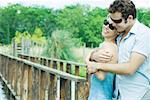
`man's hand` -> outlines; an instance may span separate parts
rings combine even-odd
[[[109,52],[105,50],[98,49],[94,51],[93,52],[91,55],[90,59],[93,61],[97,62],[106,63],[111,61],[113,55]]]
[[[97,68],[97,64],[98,63],[89,61],[85,63],[87,64],[87,69],[89,74],[93,74],[98,71]]]

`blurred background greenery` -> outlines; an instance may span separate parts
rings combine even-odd
[[[55,58],[68,60],[69,59],[75,61],[76,58],[73,56],[71,48],[79,48],[84,45],[86,45],[86,47],[97,47],[103,40],[103,38],[101,34],[103,21],[106,17],[108,13],[107,9],[97,8],[99,7],[93,8],[89,6],[83,5],[78,5],[80,4],[67,6],[65,8],[61,9],[53,9],[35,6],[33,7],[26,7],[19,4],[14,4],[5,7],[1,7],[0,10],[0,44],[3,45],[9,45],[12,43],[12,39],[16,39],[14,40],[19,43],[22,36],[26,38],[36,42],[37,43],[46,44],[41,54],[44,56],[53,57]],[[138,15],[137,13],[138,19],[139,21],[150,27],[150,9],[138,9]],[[75,53],[75,55],[79,55],[81,54]]]

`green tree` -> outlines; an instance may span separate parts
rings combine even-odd
[[[37,43],[41,43],[39,44],[43,43],[41,44],[46,44],[46,39],[43,35],[43,33],[41,29],[37,27],[36,28],[33,35],[32,34],[31,40]]]
[[[10,43],[11,39],[15,36],[15,32],[18,31],[22,33],[23,32],[28,31],[32,36],[32,32],[33,34],[36,27],[40,27],[43,30],[44,36],[49,36],[55,28],[56,26],[55,22],[55,18],[53,14],[52,9],[37,7],[25,7],[21,5],[17,4],[14,5],[10,5],[6,7],[0,9],[0,33],[4,35],[2,35],[4,39],[3,42],[1,39],[0,41],[6,44]]]
[[[54,58],[68,60],[75,60],[75,57],[72,51],[72,48],[75,47],[75,40],[74,40],[69,32],[62,30],[57,30],[53,32],[51,37],[48,39],[48,43],[46,47],[46,50],[44,51],[44,55],[49,57]]]
[[[91,44],[95,44],[95,46],[98,46],[101,41],[102,43],[103,39],[100,33],[101,33],[101,27],[103,23],[103,21],[107,14],[107,10],[106,9],[94,8],[94,9],[89,7],[91,6],[76,5],[74,6],[70,6],[65,8],[58,11],[57,12],[57,16],[56,20],[59,28],[60,29],[66,30],[73,33],[74,37],[79,38],[81,40],[81,44],[83,42],[87,44],[87,46],[90,46]]]

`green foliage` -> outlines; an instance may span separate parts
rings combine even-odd
[[[37,43],[41,43],[46,44],[46,39],[43,35],[43,33],[41,29],[36,27],[36,28],[33,35],[32,34],[31,40]]]
[[[142,22],[149,27],[150,27],[150,10],[147,11],[146,10],[141,20],[141,22]]]
[[[79,38],[80,38],[81,41],[85,43],[89,46],[92,44],[95,44],[95,46],[98,46],[101,41],[102,43],[103,39],[100,33],[101,33],[101,28],[103,21],[107,14],[107,11],[99,8],[92,9],[88,6],[85,6],[77,5],[75,6],[70,6],[65,8],[58,11],[56,20],[59,27],[59,29],[63,29],[73,33],[74,37]]]
[[[102,26],[103,21],[106,17],[108,13],[107,9],[95,8],[90,8],[90,6],[80,5],[79,4],[75,5],[68,6],[63,9],[56,10],[40,7],[25,7],[21,5],[17,4],[13,5],[10,5],[6,7],[2,8],[0,8],[0,20],[0,43],[3,44],[9,44],[11,41],[15,36],[15,32],[22,32],[20,33],[27,32],[28,32],[34,37],[31,39],[39,41],[44,40],[51,36],[52,32],[57,29],[60,30],[65,30],[73,34],[73,36],[71,37],[78,38],[79,41],[80,39],[80,44],[86,43],[90,48],[93,43],[94,47],[99,45],[99,43],[103,41],[102,34],[101,36]],[[138,9],[138,20],[146,25],[150,27],[150,9]],[[42,35],[40,34],[41,32],[37,32],[39,33],[33,32],[39,28],[42,30]],[[37,39],[40,38],[40,40]]]
[[[21,43],[22,33],[17,31],[15,34],[16,34],[14,38],[16,43]]]
[[[143,23],[147,26],[150,27],[150,9],[139,9],[138,12],[138,17],[139,21]]]
[[[22,38],[25,39],[30,39],[31,37],[31,36],[28,32],[24,32],[22,33],[17,31],[15,34],[15,37],[14,38],[16,43],[21,43]]]
[[[55,18],[53,14],[52,13],[52,9],[43,8],[37,7],[25,7],[18,4],[14,4],[16,5],[10,5],[4,8],[0,8],[0,32],[2,35],[2,36],[0,35],[0,37],[2,37],[6,40],[0,40],[0,42],[4,43],[5,44],[9,44],[11,40],[15,35],[16,30],[17,31],[22,32],[28,31],[32,36],[32,33],[34,33],[34,31],[36,27],[40,27],[43,30],[44,36],[49,36],[53,30],[55,30],[56,25],[55,22]]]
[[[75,45],[74,43],[76,43],[73,41],[76,41],[72,38],[71,33],[70,33],[66,31],[61,30],[57,30],[53,32],[51,37],[48,38],[48,45],[46,47],[46,51],[45,49],[44,55],[48,56],[49,57],[60,59],[69,60],[75,60],[74,54],[73,53],[71,49],[76,46]]]

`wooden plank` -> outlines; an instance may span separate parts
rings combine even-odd
[[[40,58],[40,64],[43,65],[43,58]]]
[[[10,83],[11,83],[11,75],[10,64],[11,66],[10,61],[11,63],[10,58],[7,59],[9,59],[8,62],[9,66],[8,67],[8,77],[7,82]],[[3,72],[3,69],[2,70]]]
[[[45,79],[46,83],[45,81],[45,90],[46,88],[45,93],[45,100],[48,100],[49,92],[48,94],[49,90],[50,82],[50,78],[49,73],[46,72],[45,75],[46,73]]]
[[[45,100],[46,93],[47,79],[47,73],[43,71],[41,71],[40,82],[40,100]]]
[[[53,68],[53,60],[48,61],[50,62],[50,68]]]
[[[21,100],[28,100],[28,66],[25,64],[24,63],[23,70],[23,76],[22,81],[21,85],[22,83],[22,89],[21,87],[22,90],[22,94],[21,92],[22,97],[21,95]]]
[[[66,92],[66,100],[71,100],[71,81],[67,79],[65,83],[66,87],[65,94]],[[70,74],[71,74],[71,66],[72,68],[71,64],[67,63],[66,66],[66,72]]]
[[[28,100],[32,100],[34,94],[32,93],[33,91],[32,92],[33,86],[33,67],[31,66],[29,66],[28,77]]]
[[[6,55],[10,58],[11,58],[15,59],[19,61],[21,61],[26,64],[28,64],[36,68],[47,72],[53,74],[60,76],[63,78],[76,81],[85,81],[85,78],[84,78],[77,76],[73,76],[75,75],[68,74],[64,72],[50,68],[47,67],[42,65],[38,64],[25,60],[21,59],[11,56]]]
[[[71,64],[67,63],[66,66],[66,72],[71,74]]]
[[[0,55],[0,73],[2,73],[2,55]]]
[[[57,80],[57,79],[55,75],[51,74],[50,75],[50,80],[48,81],[50,81],[48,95],[48,100],[56,100],[56,92],[57,86],[56,88]]]
[[[88,92],[87,83],[85,82],[76,82],[76,92],[75,90],[76,94],[75,96],[76,100],[87,100],[88,98]]]
[[[57,80],[57,93],[56,100],[60,100],[60,77],[58,75]]]
[[[6,78],[6,67],[5,67],[7,63],[6,60],[7,62],[7,57],[5,57],[3,69],[3,77]]]
[[[64,63],[62,62],[60,62],[60,70],[63,71],[64,71]]]
[[[40,100],[40,96],[41,86],[40,77],[41,79],[41,70],[38,70],[38,99]]]
[[[23,68],[22,70],[23,66],[23,63],[19,61],[17,65],[17,70],[18,68],[17,73],[17,81],[16,85],[17,83],[17,88],[16,92],[18,96],[21,96],[21,86],[23,75]],[[23,85],[23,84],[22,83],[22,85]]]
[[[61,77],[60,84],[61,94],[60,98],[61,96],[61,100],[71,100],[71,90],[70,85],[71,87],[71,82],[66,79],[62,79]]]
[[[9,58],[7,58],[6,61],[6,75],[5,79],[8,80],[8,79],[9,71],[8,73],[9,68],[8,70],[9,64]],[[0,66],[1,66],[1,65],[0,64]],[[1,70],[1,69],[0,68],[0,70]]]
[[[51,62],[52,61],[48,60],[48,65],[46,66],[51,67]]]
[[[50,68],[39,64],[34,63],[26,60],[22,60],[25,64],[28,64],[34,66],[36,68],[40,69],[41,70],[45,71],[45,72],[48,72],[48,73],[54,74],[56,75],[59,76],[65,79],[68,79],[68,80],[74,80],[74,81],[86,81],[86,79],[82,77],[79,77],[79,76],[74,76],[74,75],[69,74],[69,70],[71,72],[71,70],[69,69],[67,70],[68,73],[66,73],[55,69]],[[69,67],[68,68],[69,68]]]
[[[33,86],[32,93],[34,94],[32,100],[38,100],[39,98],[39,69],[35,68],[33,70]]]
[[[3,56],[2,63],[2,72],[1,70],[3,77],[4,75],[4,70],[5,66],[4,68],[5,64],[5,60],[6,58],[7,57]]]
[[[14,60],[15,62],[15,71],[14,75],[15,73],[14,82],[14,91],[17,92],[17,79],[18,67],[18,61]],[[17,93],[16,94],[17,96]]]
[[[9,62],[10,66],[9,67],[10,79],[9,78],[10,82],[11,87],[12,87],[13,77],[13,72],[12,74],[13,70],[13,66],[12,68],[13,62],[12,64],[12,59],[10,59],[10,64]]]
[[[77,65],[75,65],[75,75],[79,76],[79,66]]]
[[[12,89],[14,89],[15,91],[16,86],[15,88],[16,82],[16,62],[13,58],[12,63],[12,67],[11,65],[12,69],[12,72],[10,73],[13,73],[12,78]]]
[[[45,57],[43,60],[43,64],[45,67],[47,63]]]
[[[75,81],[71,81],[71,100],[75,100]]]
[[[57,62],[55,61],[53,61],[53,65],[52,68],[57,69]]]
[[[39,57],[39,58],[46,59],[51,61],[52,60],[58,62],[68,63],[72,65],[76,65],[86,67],[86,65],[84,64],[75,62],[63,60],[52,58],[43,57]],[[20,54],[24,56],[30,56],[25,54],[24,54]],[[34,57],[36,56],[31,56]]]
[[[61,88],[60,92],[61,91],[60,95],[61,93],[60,97],[61,99],[59,100],[65,100],[65,95],[66,97],[65,92],[65,85],[64,85],[66,81],[65,79],[61,78],[60,79],[60,90]]]
[[[30,57],[30,61],[35,62],[34,59],[34,57]]]

